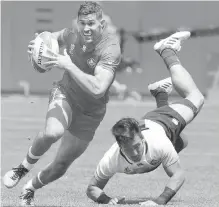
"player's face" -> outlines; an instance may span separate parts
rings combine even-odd
[[[81,35],[86,43],[90,43],[98,39],[102,32],[103,26],[103,21],[98,19],[97,18],[96,14],[90,14],[86,15],[80,15],[78,18],[78,28]]]
[[[133,139],[126,143],[121,144],[120,147],[122,151],[128,158],[134,162],[136,162],[140,161],[143,155],[144,149],[144,144],[141,137],[140,136],[136,134],[134,138],[135,139]]]

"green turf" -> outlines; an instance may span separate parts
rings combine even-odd
[[[189,140],[188,148],[181,153],[181,163],[186,172],[186,182],[174,198],[169,203],[170,206],[190,207],[194,206],[201,207],[219,207],[219,154],[218,150],[219,146],[219,106],[206,103],[202,111],[197,117],[185,130]],[[85,190],[99,160],[114,141],[109,130],[115,121],[124,116],[130,116],[139,117],[155,106],[151,101],[144,104],[111,103],[108,108],[107,115],[98,130],[94,139],[85,153],[77,160],[72,165],[64,176],[60,179],[36,192],[35,197],[36,204],[39,206],[71,206],[78,207],[83,206],[87,207],[94,206],[99,206],[86,197]],[[47,107],[47,99],[43,98],[37,98],[23,99],[18,97],[16,98],[3,98],[1,106],[2,119],[1,124],[2,130],[1,147],[2,145],[1,158],[1,177],[8,170],[20,163],[26,154],[27,150],[31,143],[31,139],[35,136],[39,129],[43,128],[45,114]],[[159,195],[163,190],[168,178],[161,166],[156,170],[147,174],[130,176],[131,175],[118,174],[110,181],[106,187],[106,192],[111,196],[125,196],[127,204],[122,206],[139,206],[138,202],[149,198],[153,198]],[[56,143],[27,176],[13,189],[7,189],[1,183],[1,202],[3,206],[19,206],[19,201],[18,197],[22,187],[27,181],[53,159],[59,143]]]

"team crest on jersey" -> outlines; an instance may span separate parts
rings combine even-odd
[[[76,45],[72,44],[70,45],[69,54],[73,55],[73,53],[75,46]]]
[[[89,58],[87,61],[87,64],[92,68],[94,68],[96,65],[96,63],[94,59],[93,58]]]

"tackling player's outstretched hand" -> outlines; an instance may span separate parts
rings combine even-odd
[[[159,205],[155,202],[151,200],[147,200],[149,201],[141,202],[139,203],[141,207],[153,206],[157,206]]]
[[[124,204],[125,198],[126,197],[123,197],[119,199],[118,198],[114,198],[110,199],[110,200],[108,204],[113,205],[120,204]]]
[[[28,51],[27,49],[28,57],[29,62],[31,60],[32,50],[34,49],[35,39],[34,40],[31,40],[28,45]],[[35,38],[38,36],[38,33],[35,33]]]
[[[71,59],[69,55],[67,53],[66,48],[64,51],[64,55],[61,55],[56,53],[51,50],[52,49],[47,48],[48,55],[43,54],[42,56],[46,58],[51,59],[49,61],[44,63],[44,64],[47,68],[51,68],[56,67],[62,69],[67,69],[69,65],[72,65],[73,64]]]

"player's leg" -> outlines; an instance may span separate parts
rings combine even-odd
[[[62,139],[61,145],[53,162],[48,165],[44,170],[39,173],[36,177],[31,180],[24,186],[21,197],[21,205],[25,205],[29,203],[33,203],[34,193],[36,190],[61,177],[67,170],[73,161],[79,157],[86,149],[90,142],[93,138],[96,130],[103,118],[105,114],[105,109],[100,109],[96,115],[97,116],[86,115],[78,111],[74,118],[75,122],[73,121]],[[28,195],[32,199],[27,199]],[[76,109],[73,108],[74,112]]]
[[[181,152],[182,150],[188,146],[188,140],[186,135],[185,135],[182,131],[176,140],[175,145],[176,146],[174,146],[177,153]]]
[[[164,79],[148,85],[148,89],[153,97],[155,98],[157,106],[157,108],[168,105],[168,98],[173,88],[171,77]],[[176,139],[175,144],[174,146],[178,154],[181,150],[182,150],[187,147],[188,143],[188,139],[187,138],[183,132],[181,132],[179,136]]]
[[[61,141],[61,143],[56,155],[55,159],[40,172],[34,178],[27,182],[27,184],[23,186],[22,192],[20,197],[21,201],[21,206],[30,206],[34,204],[34,195],[35,191],[52,182],[58,179],[65,174],[65,173],[73,161],[79,157],[86,149],[89,144],[89,141],[83,140],[76,137],[71,134],[67,131],[66,131],[64,136]]]
[[[164,79],[148,85],[148,89],[153,97],[155,98],[157,106],[157,108],[168,105],[168,97],[171,92],[173,87],[172,86],[172,82],[170,77],[165,79]]]
[[[181,42],[189,38],[190,36],[190,32],[177,32],[169,37],[155,44],[154,48],[160,55],[163,59],[170,73],[173,85],[176,91],[185,99],[184,103],[174,103],[169,106],[179,113],[183,118],[187,125],[195,117],[200,110],[203,105],[204,101],[204,97],[196,85],[188,71],[182,66],[180,62],[176,53],[181,49]]]
[[[57,99],[60,92],[57,87],[53,89],[51,95],[47,113],[45,126],[44,130],[37,135],[28,151],[26,156],[19,166],[14,168],[5,174],[3,181],[5,186],[11,188],[17,185],[21,178],[25,176],[28,172],[40,158],[51,146],[55,142],[62,137],[64,133],[71,121],[72,113],[71,108],[68,103],[65,99]]]

